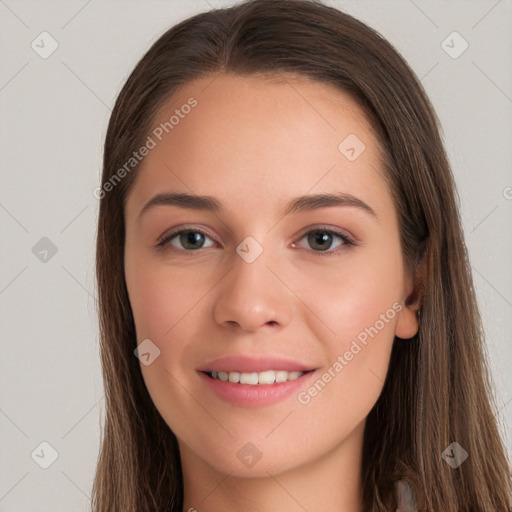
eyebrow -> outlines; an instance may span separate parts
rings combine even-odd
[[[326,207],[342,206],[358,208],[377,219],[375,211],[366,203],[360,199],[350,194],[341,193],[327,193],[301,196],[293,199],[287,205],[284,211],[284,215],[301,212],[310,211]],[[156,195],[146,203],[139,214],[139,219],[147,211],[157,206],[175,206],[183,208],[215,212],[222,210],[222,203],[213,197],[184,193],[162,193]]]

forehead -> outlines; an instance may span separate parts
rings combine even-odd
[[[335,188],[361,194],[362,189],[380,189],[383,185],[380,147],[371,125],[358,105],[349,95],[329,85],[290,75],[264,77],[222,74],[200,78],[184,85],[162,107],[153,122],[150,134],[156,145],[141,162],[136,181],[127,200],[138,207],[152,195],[165,189],[207,194],[220,197],[230,194],[242,206],[252,199],[256,205],[263,200],[268,205],[278,190],[282,197],[288,190],[290,196],[303,194],[316,187],[315,192]]]

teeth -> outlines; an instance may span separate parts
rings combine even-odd
[[[237,383],[251,385],[266,385],[294,380],[300,377],[305,372],[297,371],[281,371],[267,370],[269,371],[247,373],[234,371],[230,372],[221,371],[217,372],[209,372],[212,378],[227,382]]]
[[[275,372],[275,380],[277,383],[282,382],[286,382],[284,381],[288,380],[288,372],[284,371],[279,371]]]
[[[254,385],[258,384],[258,374],[257,372],[254,372],[250,373],[240,373],[240,377],[239,382],[242,384],[247,384]]]
[[[273,384],[275,381],[275,372],[271,370],[267,371],[261,372],[258,374],[258,383],[261,384]]]
[[[239,372],[230,372],[228,378],[229,382],[237,383],[240,382],[240,376],[241,376]]]

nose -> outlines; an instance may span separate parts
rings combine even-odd
[[[267,267],[266,260],[263,254],[251,263],[247,262],[236,253],[233,256],[233,266],[217,289],[217,294],[214,306],[214,318],[218,325],[239,329],[249,332],[253,332],[263,328],[282,328],[289,323],[292,316],[292,295],[280,279],[276,276],[277,272]]]

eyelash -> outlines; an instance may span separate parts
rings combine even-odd
[[[344,242],[341,246],[334,250],[318,251],[312,250],[310,251],[322,256],[328,256],[335,255],[344,250],[343,247],[348,247],[356,245],[354,241],[345,234],[328,228],[320,226],[305,232],[299,239],[299,241],[306,237],[308,234],[320,232],[321,233],[327,233],[338,237]],[[183,233],[187,232],[200,233],[216,242],[207,232],[199,228],[182,228],[182,229],[166,234],[159,239],[156,245],[157,250],[166,250],[168,243],[173,239]],[[172,248],[179,251],[193,253],[201,249],[192,250]]]

